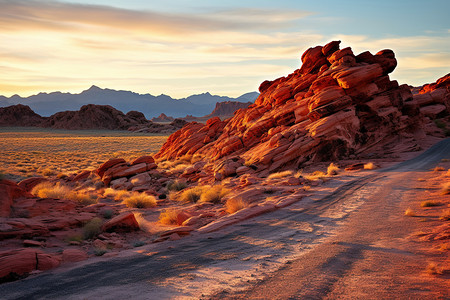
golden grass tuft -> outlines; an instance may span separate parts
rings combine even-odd
[[[170,191],[180,191],[186,188],[187,186],[188,185],[184,182],[177,180],[173,180],[175,181],[170,181],[167,185],[167,190]]]
[[[323,179],[327,176],[326,175],[324,172],[320,171],[314,171],[314,172],[308,175],[304,175],[303,177],[308,180],[313,181]]]
[[[37,185],[32,189],[31,193],[36,196],[40,198],[47,198],[62,199],[74,201],[79,203],[83,205],[88,205],[92,204],[97,203],[97,199],[94,195],[90,195],[81,191],[73,191],[70,187],[63,185],[59,183],[54,184],[50,182],[44,182]]]
[[[378,168],[374,163],[370,162],[365,164],[364,165],[364,169],[369,170],[373,170]]]
[[[338,175],[338,174],[340,170],[340,168],[336,165],[334,163],[330,163],[330,164],[327,169],[327,175],[329,176]]]
[[[429,263],[426,268],[426,272],[430,275],[442,275],[443,273],[442,267],[441,269],[436,263],[432,262],[433,263]]]
[[[230,214],[231,214],[240,210],[247,207],[249,205],[240,198],[231,198],[227,200],[225,205],[226,207],[226,212]]]
[[[129,196],[130,192],[129,192],[125,190],[116,190],[112,188],[106,188],[103,193],[103,197],[107,198],[111,198],[115,200],[116,201],[122,201],[127,197]]]
[[[439,218],[440,220],[445,221],[449,221],[450,219],[450,210],[444,210]]]
[[[179,210],[175,209],[165,209],[160,213],[158,221],[159,221],[159,223],[167,225],[177,225],[178,223],[178,216],[180,212]]]
[[[446,195],[450,194],[450,182],[448,182],[444,184],[441,189],[441,193],[442,195]]]
[[[218,185],[210,187],[208,186],[203,187],[202,193],[199,200],[200,203],[204,203],[207,202],[216,204],[222,202],[224,198],[230,191],[230,190],[221,185]]]
[[[173,193],[173,192],[169,194],[169,198],[176,201],[188,203],[195,203],[200,200],[200,198],[203,192],[203,187],[199,186],[184,190],[179,193]]]
[[[444,168],[440,166],[436,166],[433,170],[435,172],[445,171],[445,168]]]
[[[411,217],[415,217],[416,215],[414,211],[412,209],[408,208],[405,210],[405,211],[404,215],[407,216]]]
[[[147,208],[156,206],[157,202],[155,197],[151,195],[145,194],[147,193],[132,192],[127,196],[123,199],[122,203],[126,204],[127,207],[134,208]]]
[[[287,177],[293,175],[293,171],[289,170],[285,171],[270,174],[267,178],[268,179],[279,179]]]
[[[422,207],[431,207],[443,205],[441,203],[437,201],[432,201],[428,200],[426,201],[422,201],[420,205]]]

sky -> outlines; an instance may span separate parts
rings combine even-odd
[[[374,54],[383,49],[393,49],[399,64],[390,77],[402,83],[418,86],[435,80],[450,72],[450,1],[446,0],[394,0],[362,1],[244,0],[217,1],[213,0],[130,0],[126,1],[112,0],[0,0],[0,95],[9,96],[16,94],[27,96],[41,92],[57,91],[78,93],[94,85],[105,88],[157,95],[164,94],[177,98],[205,92],[234,97],[256,90],[262,81],[288,75],[301,66],[300,55],[309,48],[336,40],[342,40],[341,48],[351,46],[355,54],[368,50]]]

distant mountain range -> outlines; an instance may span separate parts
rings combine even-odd
[[[19,104],[27,105],[35,112],[43,116],[49,116],[61,111],[72,110],[78,110],[84,105],[90,104],[105,105],[110,105],[121,111],[126,112],[134,110],[142,112],[148,120],[158,116],[162,113],[174,117],[183,117],[187,115],[202,116],[209,114],[215,107],[218,102],[230,101],[247,102],[254,102],[260,93],[254,92],[247,93],[239,97],[234,98],[223,96],[212,95],[208,93],[199,94],[180,99],[175,99],[163,94],[158,96],[154,96],[150,94],[140,94],[129,91],[107,89],[103,89],[93,85],[88,89],[78,94],[56,92],[48,93],[41,93],[28,97],[23,97],[16,95],[10,97],[0,96],[0,107],[4,107]]]

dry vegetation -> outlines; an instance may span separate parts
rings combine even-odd
[[[122,131],[92,131],[88,130],[70,131],[28,128],[1,128],[0,133],[0,169],[4,171],[5,175],[21,178],[39,175],[50,176],[58,175],[62,176],[85,169],[93,169],[105,161],[113,157],[120,157],[128,159],[158,151],[167,138],[167,136],[135,134]]]
[[[97,202],[97,196],[87,193],[87,191],[76,191],[69,187],[58,183],[55,184],[50,182],[44,182],[35,186],[31,192],[34,195],[41,198],[50,198],[71,200],[79,203],[85,205],[93,204]]]

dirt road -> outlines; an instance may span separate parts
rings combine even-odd
[[[209,235],[197,235],[177,241],[144,247],[112,259],[104,259],[81,266],[57,270],[0,286],[0,297],[6,299],[144,299],[193,298],[237,298],[260,299],[320,299],[324,298],[367,299],[404,298],[424,299],[449,297],[447,286],[435,278],[421,275],[426,258],[417,245],[407,239],[417,223],[411,218],[402,216],[408,204],[408,199],[414,192],[412,185],[422,172],[431,168],[443,158],[450,158],[450,138],[427,151],[417,158],[387,169],[368,173],[364,176],[345,176],[329,182],[320,191],[286,208],[250,220]]]

